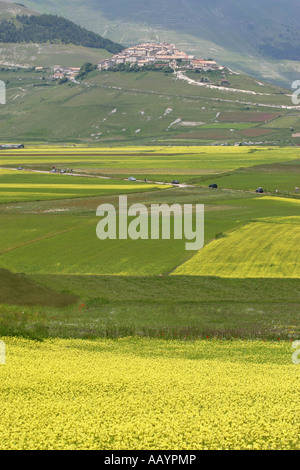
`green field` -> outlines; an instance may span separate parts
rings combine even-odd
[[[52,200],[72,198],[119,194],[125,194],[133,192],[139,192],[162,188],[160,185],[132,182],[125,180],[120,180],[80,177],[76,177],[53,174],[46,174],[26,172],[21,171],[16,175],[16,171],[8,170],[0,170],[0,184],[1,190],[0,201],[1,203],[37,200]]]
[[[1,195],[0,214],[0,267],[13,273],[11,280],[2,291],[0,331],[37,338],[56,336],[67,337],[143,335],[155,336],[160,334],[199,337],[209,334],[227,337],[296,337],[299,326],[298,270],[299,264],[297,247],[299,232],[299,200],[294,191],[299,172],[297,148],[193,147],[131,147],[99,148],[84,146],[55,147],[47,146],[27,146],[23,151],[1,151],[0,190]],[[185,240],[166,240],[99,240],[96,235],[96,208],[106,202],[117,206],[119,194],[128,194],[128,204],[143,203],[149,208],[151,204],[190,204],[203,203],[205,207],[205,247],[198,252],[185,250]],[[182,188],[143,182],[145,177],[170,182],[173,177],[191,183]],[[54,165],[58,168],[74,167],[74,174],[66,175],[33,172],[29,169],[48,171]],[[254,192],[265,176],[270,194],[260,195]],[[57,302],[67,305],[59,309],[51,299],[53,289],[57,294]],[[142,182],[127,182],[128,175],[139,176]],[[207,184],[217,180],[219,188],[211,191]],[[94,178],[106,174],[115,176],[107,179]],[[273,195],[280,179],[280,193]],[[19,165],[25,167],[23,171],[11,170]],[[19,283],[22,296],[15,295]],[[26,285],[30,285],[31,297],[26,291]],[[22,305],[23,298],[22,316],[18,305]],[[14,277],[23,272],[23,278]]]

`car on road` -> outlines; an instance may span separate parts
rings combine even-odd
[[[209,187],[210,188],[218,189],[216,188],[218,188],[217,184],[213,183],[214,184],[210,184]]]
[[[130,177],[129,176],[128,181],[136,181],[136,178],[132,177]]]
[[[22,170],[24,169],[20,166],[16,169],[18,170]]]
[[[262,188],[260,187],[256,189],[256,193],[263,193],[264,192]]]
[[[173,183],[171,184],[176,184],[176,185],[181,183],[177,180],[175,180],[171,182]]]

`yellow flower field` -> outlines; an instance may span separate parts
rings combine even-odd
[[[175,145],[165,146],[97,147],[77,146],[27,145],[25,149],[5,151],[0,152],[0,166],[9,165],[44,164],[70,164],[85,168],[88,160],[90,168],[99,168],[99,164],[104,165],[108,168],[125,168],[127,173],[130,168],[135,170],[142,169],[158,169],[169,168],[185,170],[192,169],[211,169],[228,171],[242,167],[261,164],[295,160],[298,155],[298,150],[292,147],[280,148],[272,148],[272,154],[268,148],[256,147],[231,147],[201,146],[201,150],[196,146]]]
[[[6,343],[6,365],[0,365],[0,396],[1,410],[0,421],[1,449],[181,449],[299,449],[299,388],[300,366],[293,364],[291,343],[283,342],[202,340],[193,342],[168,341],[156,339],[127,338],[116,340],[66,340],[56,339],[37,342],[23,339],[1,338]]]
[[[243,278],[257,278],[261,277],[272,278],[300,278],[300,217],[290,217],[278,218],[274,217],[268,220],[268,218],[249,224],[238,229],[224,237],[210,243],[189,260],[177,268],[172,274],[179,275],[192,275]]]

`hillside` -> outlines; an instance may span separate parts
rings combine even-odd
[[[28,68],[34,66],[52,67],[57,64],[69,67],[79,67],[85,62],[97,63],[103,59],[109,58],[112,52],[119,51],[121,46],[92,32],[88,31],[69,21],[64,18],[50,15],[42,15],[20,4],[0,1],[0,66],[14,66]]]
[[[11,20],[3,20],[0,24],[0,42],[7,43],[54,43],[59,41],[63,44],[70,44],[87,47],[94,48],[104,49],[111,53],[116,53],[122,50],[122,46],[102,37],[95,33],[89,31],[64,18],[54,15],[41,14],[43,15],[18,15],[15,17],[17,25]]]
[[[146,40],[162,40],[176,43],[179,48],[203,57],[212,57],[230,67],[259,78],[290,87],[293,80],[297,79],[299,75],[300,20],[295,14],[298,8],[297,0],[286,2],[282,0],[245,0],[241,2],[234,0],[223,1],[219,0],[210,1],[206,0],[153,0],[150,7],[148,2],[133,0],[88,0],[84,3],[79,0],[44,0],[27,0],[26,5],[39,11],[63,15],[89,29],[123,44],[130,45]]]
[[[25,6],[19,3],[12,3],[1,1],[0,2],[0,21],[5,20],[9,20],[19,15],[29,15],[27,16],[34,15],[38,15],[38,13],[34,11],[29,9]]]
[[[57,64],[60,64],[66,67],[79,67],[88,60],[88,62],[97,63],[103,59],[109,58],[112,55],[104,49],[88,48],[81,46],[76,46],[72,44],[55,44],[45,43],[41,44],[25,43],[0,43],[0,67],[11,66],[18,66],[28,68],[35,66],[52,67]]]
[[[226,87],[219,87],[215,84],[219,79],[218,73],[207,72],[205,77],[210,81],[205,84],[201,83],[202,73],[166,73],[159,71],[105,72],[93,71],[78,83],[69,82],[62,84],[52,78],[51,70],[38,71],[4,70],[0,71],[0,79],[7,83],[7,105],[1,108],[0,121],[1,140],[10,141],[82,142],[97,144],[158,143],[182,145],[187,144],[234,144],[238,142],[249,142],[274,143],[286,145],[299,143],[300,123],[300,108],[294,107],[286,90],[262,82],[258,82],[249,77],[228,72],[227,78],[231,84]]]

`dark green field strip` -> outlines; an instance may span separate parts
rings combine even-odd
[[[49,306],[60,309],[78,302],[79,298],[75,295],[63,293],[45,286],[28,278],[25,275],[12,273],[6,270],[0,269],[0,282],[1,286],[0,293],[0,305],[6,305],[37,306]],[[24,318],[21,313],[18,320],[22,323],[26,317]],[[0,325],[1,325],[1,317],[3,317],[3,311],[0,306]]]
[[[28,275],[33,279],[39,280],[46,285],[58,289],[65,289],[76,292],[83,298],[91,301],[96,299],[114,302],[130,301],[135,302],[151,302],[155,303],[164,302],[173,303],[174,307],[178,303],[216,303],[228,302],[235,303],[248,302],[273,303],[271,302],[300,304],[300,281],[296,279],[265,279],[261,278],[255,279],[246,279],[188,276],[97,276],[59,275],[46,275]],[[296,314],[300,316],[300,309]]]
[[[289,340],[296,339],[300,333],[300,314],[299,281],[287,279],[222,279],[207,277],[178,276],[177,278],[165,276],[138,277],[114,276],[35,275],[28,278],[32,283],[43,286],[35,298],[36,307],[15,307],[14,295],[10,296],[5,307],[0,305],[0,334],[21,335],[39,339],[50,337],[82,338],[138,336],[161,337],[168,339],[188,339],[217,337],[222,339],[239,338],[272,340],[276,339]],[[43,295],[43,288],[65,295],[77,295],[80,299],[76,305],[62,308],[55,307],[51,302],[47,305],[38,298]]]

